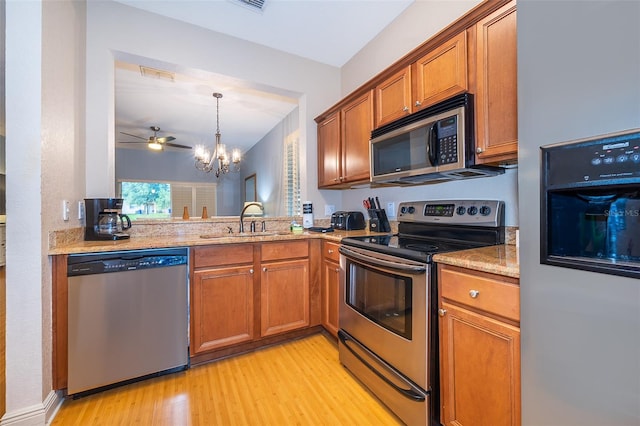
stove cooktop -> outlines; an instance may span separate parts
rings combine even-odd
[[[413,260],[430,263],[434,254],[468,249],[504,243],[504,203],[500,201],[476,200],[444,200],[438,201],[403,202],[398,206],[398,234],[379,236],[351,237],[342,239],[342,244],[349,245]]]

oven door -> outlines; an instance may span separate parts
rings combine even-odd
[[[429,265],[349,246],[342,245],[340,249],[341,274],[340,285],[341,299],[339,317],[339,361],[407,425],[431,425],[431,414],[438,411],[432,406],[436,400],[431,392],[429,344],[429,317],[428,312],[430,289]]]
[[[341,264],[339,324],[341,329],[423,389],[428,389],[428,365],[427,358],[429,342],[429,321],[428,308],[430,304],[430,282],[429,265],[367,250],[343,245],[340,249],[340,260]]]

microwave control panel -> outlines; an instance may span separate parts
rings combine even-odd
[[[457,123],[457,116],[452,116],[441,120],[436,123],[436,128],[438,140],[439,154],[439,165],[458,163]]]

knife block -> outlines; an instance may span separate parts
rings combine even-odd
[[[368,209],[368,213],[370,218],[369,223],[369,231],[374,232],[391,232],[390,224],[387,217],[386,213],[384,209]]]

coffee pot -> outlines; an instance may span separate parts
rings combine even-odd
[[[105,211],[100,213],[98,217],[98,232],[103,235],[114,235],[120,233],[124,230],[131,228],[131,222],[129,217],[125,214],[120,214],[117,212],[109,211]]]

